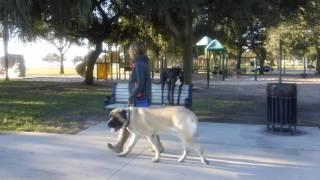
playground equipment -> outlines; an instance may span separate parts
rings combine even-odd
[[[198,48],[202,48],[204,51],[206,64],[207,80],[207,86],[209,89],[210,76],[210,72],[217,75],[217,79],[225,80],[226,74],[227,64],[225,56],[225,49],[221,43],[216,39],[212,39],[208,36],[204,36],[203,38],[199,40],[196,44],[197,50],[197,58],[198,56]],[[204,63],[203,56],[198,63],[198,67],[200,70],[204,70]]]
[[[96,65],[97,79],[112,80],[124,80],[129,78],[129,73],[131,70],[130,62],[129,58],[126,54],[121,52],[117,49],[116,51],[102,51],[105,53],[97,60]]]

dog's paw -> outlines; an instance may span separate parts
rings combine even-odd
[[[152,148],[148,148],[148,151],[151,152],[157,152]],[[164,148],[161,148],[159,151],[159,153],[163,153],[164,152]]]
[[[209,161],[206,159],[201,159],[201,162],[205,165],[209,165]]]
[[[177,161],[180,163],[184,162],[185,158],[179,158]]]
[[[128,153],[118,153],[118,157],[125,157],[127,154]]]
[[[152,158],[152,162],[157,163],[159,162],[159,158]]]

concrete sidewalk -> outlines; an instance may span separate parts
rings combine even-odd
[[[163,142],[166,152],[162,155],[159,163],[152,163],[150,158],[154,155],[147,150],[149,146],[146,140],[141,139],[128,157],[118,157],[106,148],[106,143],[115,141],[116,136],[110,133],[105,124],[100,124],[78,134],[74,135],[64,135],[41,133],[18,133],[0,134],[0,179],[47,179],[75,179],[119,179],[123,180],[162,179],[191,179],[263,179],[274,180],[293,179],[314,180],[319,179],[320,161],[320,128],[298,127],[304,134],[297,136],[284,136],[268,134],[265,130],[265,126],[254,125],[211,123],[199,123],[200,141],[210,162],[208,166],[202,165],[197,156],[189,158],[183,164],[175,161],[182,152],[180,143],[173,133],[162,133],[160,136]]]

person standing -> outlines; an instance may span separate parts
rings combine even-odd
[[[128,106],[137,107],[146,107],[150,106],[151,102],[151,82],[150,69],[148,63],[148,58],[145,54],[145,48],[143,42],[135,42],[130,45],[129,52],[131,58],[133,59],[132,70],[128,85],[129,93]],[[115,152],[119,153],[123,151],[123,147],[129,136],[129,132],[126,128],[122,128],[119,133],[116,144],[112,145],[113,144],[108,143],[108,147]],[[157,134],[158,145],[159,151],[162,152],[163,148],[158,135]]]

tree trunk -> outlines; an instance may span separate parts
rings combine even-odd
[[[260,66],[259,64],[260,68],[259,71],[259,75],[264,75],[264,67],[263,69],[264,64],[264,60],[260,55],[259,57],[261,58],[258,58],[259,62]]]
[[[242,48],[240,45],[238,48],[237,56],[237,60],[236,69],[239,70],[241,69],[241,58],[243,51],[242,53]]]
[[[9,81],[9,77],[8,72],[9,67],[8,50],[9,33],[8,24],[8,19],[7,14],[4,18],[3,27],[4,25],[3,30],[3,38],[4,48],[4,52],[5,68],[5,80],[8,81]]]
[[[184,42],[183,48],[184,46],[183,53],[183,59],[184,77],[184,82],[188,84],[191,84],[192,82],[192,77],[193,59],[192,49],[193,37],[192,19],[191,17],[191,21],[189,20],[187,20],[186,25],[186,30],[185,28],[186,33],[184,35]]]
[[[62,49],[59,50],[60,54],[60,74],[64,74],[64,55],[62,51]]]
[[[264,74],[264,70],[263,67],[265,62],[266,56],[266,52],[265,48],[263,48],[260,50],[260,54],[257,53],[257,54],[259,61],[260,68],[259,73],[259,75],[263,75]]]
[[[320,49],[317,49],[317,55],[316,68],[316,73],[319,74],[320,74]]]
[[[99,55],[101,54],[102,50],[102,41],[100,41],[95,43],[96,45],[96,46],[95,50],[91,52],[88,58],[86,71],[85,74],[85,84],[92,85],[94,83],[93,74],[94,66]]]

